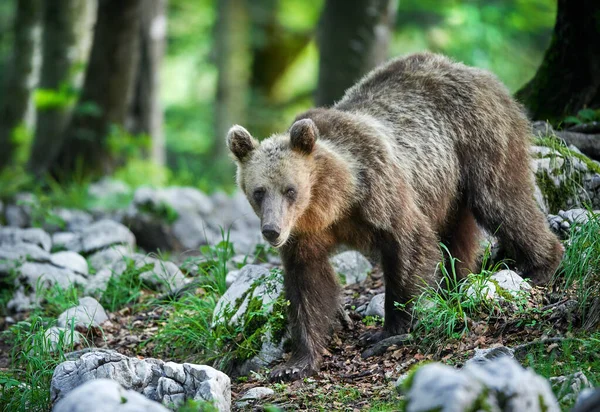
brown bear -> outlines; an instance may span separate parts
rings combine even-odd
[[[526,276],[537,282],[547,281],[560,263],[563,248],[548,228],[546,220],[534,201],[534,183],[529,154],[530,125],[522,109],[496,77],[485,71],[454,62],[443,56],[424,53],[393,60],[372,71],[346,92],[345,97],[331,108],[316,108],[299,115],[286,133],[275,135],[259,143],[243,127],[233,126],[228,133],[227,143],[238,165],[237,180],[260,219],[264,238],[280,251],[284,267],[284,283],[286,296],[290,303],[289,316],[293,348],[291,360],[271,373],[274,379],[296,379],[316,372],[331,328],[338,312],[340,286],[328,259],[330,253],[340,244],[379,254],[385,281],[385,324],[379,338],[402,333],[410,321],[410,314],[397,308],[394,303],[406,304],[419,293],[424,285],[435,285],[439,275],[438,264],[442,259],[439,242],[445,243],[464,268],[472,268],[476,261],[481,227],[495,234]]]

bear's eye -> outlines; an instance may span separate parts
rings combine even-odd
[[[258,188],[260,189],[256,189],[253,193],[253,197],[256,202],[259,203],[263,200],[265,193],[265,189],[263,188]]]
[[[296,190],[292,187],[290,187],[286,189],[284,193],[287,198],[293,201],[296,197]]]

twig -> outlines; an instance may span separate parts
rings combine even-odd
[[[543,313],[544,312],[553,308],[561,305],[569,301],[569,299],[567,298],[565,298],[559,301],[545,306],[540,309]]]
[[[392,336],[382,340],[364,351],[361,356],[364,359],[374,356],[382,355],[390,346],[395,345],[399,345],[404,344],[413,340],[412,334],[403,334],[399,335]]]
[[[582,124],[575,125],[567,128],[568,132],[569,131],[581,133],[587,134],[592,133],[600,133],[600,122],[596,121],[594,121],[594,122]]]

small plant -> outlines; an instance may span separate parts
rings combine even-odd
[[[590,298],[600,296],[600,216],[590,212],[588,221],[582,224],[572,225],[563,260],[561,265],[554,278],[554,284],[558,286],[560,290],[566,291],[571,288],[575,290],[582,314],[584,318],[590,302]]]
[[[113,312],[120,309],[125,306],[134,304],[140,300],[142,292],[145,287],[144,282],[140,278],[140,274],[145,272],[154,268],[154,264],[149,264],[138,267],[132,259],[124,258],[127,265],[123,273],[119,276],[111,276],[105,290],[101,295],[100,304],[108,311]]]
[[[477,274],[470,274],[463,280],[457,275],[456,268],[457,259],[452,256],[446,246],[442,244],[442,249],[448,257],[446,264],[441,263],[437,266],[442,275],[442,280],[438,286],[425,288],[424,292],[414,301],[413,315],[418,321],[416,328],[419,332],[414,335],[422,336],[424,342],[435,342],[450,338],[459,338],[468,332],[470,320],[485,314],[489,315],[501,309],[499,300],[489,298],[489,280],[491,275],[499,270],[504,263],[489,264],[492,249],[488,248],[484,255],[481,272]],[[511,295],[504,297],[511,300]]]
[[[590,123],[596,121],[600,121],[600,110],[596,110],[588,108],[579,111],[576,116],[569,116],[564,119],[564,123],[571,125],[577,125],[586,123]]]
[[[7,331],[3,332],[4,337],[8,343],[12,345],[10,369],[0,372],[0,404],[4,411],[45,411],[50,410],[50,384],[53,373],[57,365],[65,360],[65,348],[73,348],[73,331],[59,334],[57,345],[49,345],[46,332],[54,323],[36,315],[29,320],[20,322],[13,326]],[[70,337],[70,341],[64,340]]]
[[[382,325],[384,320],[384,319],[378,316],[365,316],[362,320],[363,323],[367,326],[373,326]]]

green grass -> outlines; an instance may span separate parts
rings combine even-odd
[[[566,291],[571,288],[575,289],[582,315],[585,318],[589,304],[591,303],[591,298],[600,296],[600,216],[590,213],[590,217],[587,223],[583,224],[577,224],[572,226],[563,261],[554,279],[554,284],[558,286],[559,290]]]
[[[418,321],[415,327],[414,334],[419,337],[423,344],[434,344],[449,339],[457,339],[469,332],[470,320],[481,318],[503,310],[501,300],[488,298],[488,282],[492,274],[504,268],[504,262],[490,263],[491,250],[488,248],[485,253],[480,273],[470,274],[462,280],[456,271],[457,258],[452,257],[445,246],[441,245],[444,252],[448,256],[446,264],[440,263],[438,267],[442,275],[442,280],[438,286],[425,288],[424,292],[414,301],[413,315]],[[505,300],[516,301],[518,297],[503,293],[497,286],[495,291]]]
[[[19,322],[3,333],[3,338],[12,346],[11,355],[11,366],[8,371],[0,371],[0,404],[5,412],[30,411],[50,411],[50,383],[55,367],[65,360],[65,352],[73,347],[73,341],[66,341],[68,334],[61,334],[54,350],[50,347],[45,337],[45,332],[51,327],[55,325],[56,320],[34,315],[27,321]]]
[[[600,333],[596,332],[588,336],[581,336],[579,340],[566,340],[558,345],[555,349],[548,351],[548,346],[542,346],[535,348],[528,352],[522,362],[524,366],[533,368],[537,373],[546,378],[568,375],[580,371],[584,373],[592,385],[596,387],[600,385],[600,339]],[[561,402],[561,406],[564,410],[568,410],[573,406],[573,402]]]

